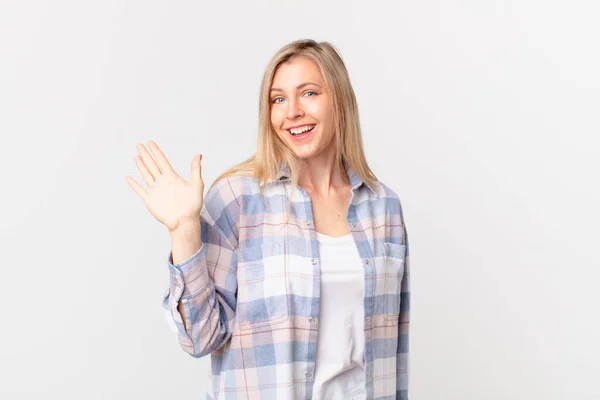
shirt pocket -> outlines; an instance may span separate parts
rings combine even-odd
[[[253,246],[240,248],[239,253],[237,274],[238,284],[236,318],[240,330],[269,326],[285,322],[289,317],[289,277],[285,267],[285,256],[283,243],[272,242]]]
[[[389,242],[385,242],[385,254],[384,259],[385,264],[384,293],[385,311],[384,318],[387,320],[398,320],[400,310],[401,294],[401,285],[404,272],[404,266],[406,250],[406,246]]]

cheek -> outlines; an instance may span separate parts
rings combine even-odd
[[[327,104],[319,103],[321,104],[315,104],[314,107],[311,107],[311,114],[317,118],[322,123],[326,125],[331,125],[332,121],[332,111],[331,107]]]
[[[314,116],[318,119],[322,126],[326,127],[328,129],[332,128],[333,120],[331,113],[331,112],[332,111],[327,108],[318,108],[320,109],[314,111],[316,112],[312,114]]]
[[[280,129],[280,125],[282,124],[279,123],[280,119],[277,116],[276,112],[272,111],[271,114],[270,118],[272,126],[274,127],[274,129],[278,131]]]
[[[271,120],[274,125],[279,128],[280,128],[283,123],[285,119],[285,112],[283,108],[281,107],[273,107],[270,112]]]
[[[272,127],[275,132],[276,135],[283,139],[284,139],[285,135],[282,131],[282,120],[279,115],[275,112],[276,113],[271,113],[271,123]]]

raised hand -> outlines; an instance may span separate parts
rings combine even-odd
[[[201,210],[203,202],[204,183],[201,176],[201,163],[202,155],[196,155],[191,161],[191,178],[188,183],[174,171],[167,159],[156,143],[149,141],[148,146],[150,153],[142,143],[135,146],[140,154],[135,156],[135,162],[149,188],[148,191],[131,176],[126,176],[126,181],[142,199],[150,212],[157,220],[165,225],[171,233],[188,223],[199,224]]]

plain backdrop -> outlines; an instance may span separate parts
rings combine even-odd
[[[160,300],[168,284],[167,256],[171,247],[167,229],[152,217],[125,179],[127,174],[144,183],[134,163],[135,144],[156,140],[180,175],[189,180],[191,157],[203,153],[203,175],[207,188],[222,171],[253,154],[256,145],[259,84],[268,60],[281,46],[305,37],[334,44],[346,62],[358,101],[367,160],[379,179],[400,194],[411,244],[410,398],[414,400],[461,399],[599,399],[600,349],[599,294],[599,117],[600,106],[599,5],[596,1],[486,0],[366,2],[290,1],[214,2],[200,1],[1,1],[0,6],[1,262],[0,398],[5,399],[204,399],[210,358],[194,359],[183,352],[165,320]]]

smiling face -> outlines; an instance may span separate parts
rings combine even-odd
[[[297,57],[279,66],[275,73],[270,93],[271,109],[271,123],[278,135],[299,158],[305,159],[316,156],[324,150],[332,148],[334,133],[334,124],[332,112],[332,100],[326,88],[318,67],[313,61],[303,57]]]

